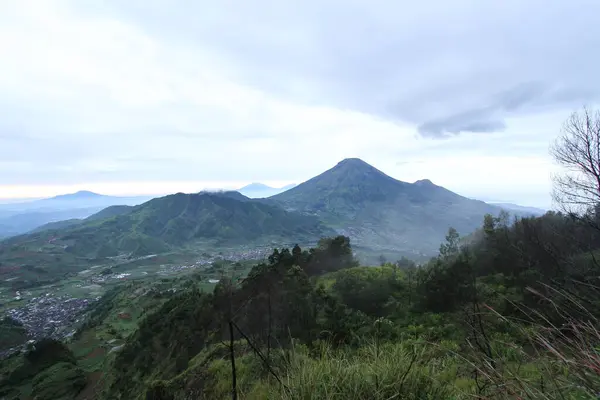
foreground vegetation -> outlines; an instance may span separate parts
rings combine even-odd
[[[257,265],[245,280],[221,282],[213,294],[184,293],[146,319],[114,361],[114,372],[106,387],[105,398],[152,398],[157,399],[228,398],[234,386],[240,398],[544,398],[595,398],[599,384],[595,347],[598,343],[593,324],[598,304],[594,281],[595,255],[591,250],[600,246],[600,235],[583,223],[553,212],[542,217],[522,219],[511,225],[507,219],[487,217],[479,240],[459,249],[459,237],[451,230],[439,256],[419,270],[408,261],[376,267],[356,267],[347,239],[339,237],[305,253],[298,248],[273,252],[268,264]]]
[[[145,300],[143,313],[131,312],[133,321],[120,321],[114,314],[143,294],[148,298],[144,286],[108,292],[76,336],[74,343],[118,336],[118,351],[113,351],[99,363],[64,356],[62,352],[51,353],[41,366],[22,367],[29,357],[14,357],[4,362],[3,394],[22,393],[5,389],[18,386],[40,399],[72,396],[86,386],[82,371],[93,369],[103,374],[92,397],[80,398],[147,399],[230,398],[234,390],[237,398],[329,399],[364,398],[389,399],[543,398],[592,399],[600,388],[600,356],[596,351],[600,338],[595,328],[600,305],[597,288],[597,251],[600,247],[600,232],[584,221],[553,212],[544,216],[510,221],[507,216],[487,216],[481,229],[465,245],[452,228],[438,256],[420,268],[407,259],[374,267],[358,266],[348,239],[342,236],[320,241],[317,247],[306,251],[299,248],[275,250],[266,263],[258,264],[248,272],[230,270],[210,293],[194,277],[182,278],[177,291],[156,288],[151,302]]]

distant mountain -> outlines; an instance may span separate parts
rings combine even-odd
[[[107,196],[88,191],[81,191],[76,193],[61,195],[50,198],[32,201],[15,203],[0,204],[0,237],[8,237],[25,233],[36,230],[44,225],[58,223],[57,225],[50,225],[53,229],[60,225],[61,221],[84,219],[108,207],[115,205],[135,205],[140,204],[150,199],[150,197],[121,197]],[[48,228],[43,226],[42,230]]]
[[[538,216],[544,215],[548,211],[543,209],[534,207],[524,206],[519,205],[510,203],[494,203],[490,202],[488,203],[501,208],[509,212],[516,212],[527,215]]]
[[[501,209],[483,202],[466,198],[426,180],[409,183],[396,180],[358,158],[344,159],[329,170],[283,193],[271,197],[266,200],[272,204],[279,204],[289,211],[296,211],[318,217],[340,233],[348,235],[358,247],[363,247],[379,251],[388,250],[395,250],[420,254],[433,254],[438,250],[440,243],[444,241],[448,228],[452,226],[462,234],[469,234],[481,225],[485,213],[498,214]]]
[[[274,188],[264,184],[260,183],[252,183],[237,190],[239,192],[246,196],[250,198],[264,198],[272,196],[286,191],[296,186],[295,184],[291,184],[280,188]]]
[[[42,201],[63,200],[71,200],[94,199],[100,198],[108,196],[102,195],[89,191],[78,191],[78,192],[70,194],[59,195]]]
[[[276,190],[276,189],[261,183],[252,183],[248,185],[247,185],[237,191],[243,192],[241,191],[257,191],[272,190]]]
[[[49,198],[31,201],[15,203],[0,204],[0,212],[13,214],[34,211],[50,211],[80,209],[82,208],[95,209],[95,212],[107,207],[114,205],[138,205],[151,199],[153,197],[147,196],[121,197],[103,195],[88,191],[80,191],[75,193],[61,195]]]
[[[8,237],[25,233],[33,230],[47,224],[57,224],[63,221],[84,218],[98,211],[98,208],[93,207],[91,208],[79,208],[68,210],[49,210],[43,209],[39,211],[33,211],[10,214],[4,217],[0,217],[0,237]]]
[[[89,218],[80,223],[56,230],[47,230],[8,239],[0,243],[0,265],[30,263],[41,269],[47,268],[59,261],[62,268],[82,268],[82,261],[76,259],[94,259],[126,254],[140,256],[165,252],[183,247],[209,243],[214,246],[253,245],[266,245],[317,240],[322,237],[334,234],[332,230],[325,227],[314,217],[286,211],[282,208],[249,199],[236,192],[209,193],[204,192],[196,194],[177,194],[155,199],[130,209],[124,207],[107,209],[101,212],[109,217],[102,219]],[[62,257],[63,261],[55,260]]]

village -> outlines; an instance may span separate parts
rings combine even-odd
[[[44,337],[61,338],[69,335],[71,327],[78,322],[78,316],[82,314],[88,307],[92,303],[100,298],[75,298],[67,296],[55,296],[49,293],[42,296],[32,298],[22,307],[10,309],[7,312],[8,316],[21,323],[27,330],[32,339],[38,339]]]
[[[10,298],[5,299],[10,308],[5,308],[4,316],[9,317],[22,324],[28,333],[29,343],[47,337],[58,339],[64,339],[74,334],[79,323],[83,323],[85,314],[94,303],[99,300],[106,287],[131,279],[150,278],[154,275],[163,277],[177,275],[199,269],[207,269],[207,273],[218,262],[233,263],[250,260],[260,260],[266,258],[272,249],[268,247],[263,247],[222,252],[217,255],[211,255],[205,254],[188,263],[163,264],[153,268],[138,267],[118,272],[111,270],[117,266],[121,270],[124,265],[142,259],[153,259],[155,255],[125,261],[122,257],[113,259],[112,265],[97,266],[79,272],[72,283],[65,283],[61,286],[70,286],[79,292],[57,290],[61,285],[47,288],[45,292],[24,290],[12,292]],[[0,352],[0,357],[5,357],[23,348],[23,345]],[[217,283],[219,279],[209,278],[208,283]]]

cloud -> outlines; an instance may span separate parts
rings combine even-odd
[[[5,161],[0,168],[0,184],[48,183],[57,180],[63,183],[91,182],[101,180],[235,179],[281,179],[277,174],[287,173],[297,178],[309,152],[314,158],[324,153],[340,158],[359,149],[367,141],[356,134],[368,130],[376,137],[403,136],[402,128],[359,112],[298,104],[251,86],[236,82],[225,74],[222,61],[205,48],[178,48],[170,42],[151,37],[135,26],[100,14],[87,14],[75,10],[72,3],[56,2],[53,7],[11,10],[6,10],[2,38],[19,37],[19,42],[0,40],[0,51],[9,62],[0,66],[0,78],[2,119],[0,123],[0,157]],[[14,171],[9,163],[19,162],[22,168]],[[352,134],[354,140],[339,140]],[[329,166],[326,161],[315,168]]]
[[[516,113],[520,111],[525,111],[529,108],[546,105],[553,105],[559,97],[552,93],[540,82],[530,82],[516,86],[510,90],[505,91],[491,98],[491,104],[471,110],[423,123],[418,128],[420,135],[432,137],[443,137],[449,134],[458,134],[462,132],[489,133],[498,132],[506,129],[505,117],[511,113]]]
[[[584,0],[574,2],[531,0],[511,0],[495,3],[465,0],[450,3],[438,0],[410,1],[327,1],[308,0],[304,2],[281,2],[277,5],[264,1],[241,4],[226,2],[189,4],[185,7],[167,7],[167,2],[156,1],[146,8],[146,1],[120,2],[115,8],[122,17],[141,25],[148,32],[166,34],[172,39],[202,43],[230,62],[231,70],[242,82],[309,104],[324,104],[353,109],[421,126],[424,135],[436,136],[436,132],[497,131],[504,128],[506,118],[534,113],[541,107],[556,109],[579,107],[585,102],[598,100],[600,85],[596,78],[594,49],[600,45],[600,30],[594,22],[594,16],[600,9],[600,3]],[[449,126],[439,125],[448,120]]]
[[[429,137],[443,137],[449,134],[458,134],[462,132],[469,132],[486,133],[503,131],[506,127],[504,121],[498,119],[494,119],[494,110],[490,108],[474,110],[436,120],[426,122],[418,126],[418,130],[421,135]]]
[[[479,185],[466,166],[468,161],[486,153],[490,170],[501,170],[506,158],[491,158],[495,151],[535,159],[542,158],[566,111],[597,101],[600,83],[595,77],[600,36],[594,19],[600,5],[590,0],[510,0],[494,3],[474,0],[374,1],[343,0],[290,2],[172,2],[164,0],[109,0],[97,3],[64,0],[2,2],[0,6],[0,176],[0,191],[9,185],[71,185],[181,181],[302,181],[347,157],[360,157],[384,170],[405,173],[396,162],[425,161],[418,165],[435,183],[453,182],[458,191]],[[437,162],[450,154],[466,161],[446,168]],[[530,178],[544,181],[543,171],[539,167]],[[545,117],[532,126],[526,121],[540,115]],[[508,177],[503,188],[512,191]],[[440,170],[422,167],[435,164]]]

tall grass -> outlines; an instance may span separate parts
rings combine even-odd
[[[290,353],[286,374],[283,380],[284,387],[272,387],[269,398],[289,400],[312,399],[449,399],[456,398],[454,387],[448,384],[456,378],[452,372],[455,368],[451,359],[432,359],[422,350],[408,348],[400,344],[379,344],[374,342],[362,347],[358,351],[333,349],[326,344],[320,345],[316,355],[311,356],[305,348],[297,347]]]
[[[513,399],[600,399],[600,333],[598,329],[599,320],[592,309],[584,306],[586,302],[591,304],[600,299],[600,288],[587,285],[587,295],[592,287],[592,299],[586,300],[567,291],[544,285],[544,292],[551,294],[551,298],[532,288],[527,289],[549,305],[553,315],[562,317],[563,321],[559,326],[545,313],[532,308],[513,303],[531,323],[525,325],[522,318],[515,320],[501,315],[490,307],[487,307],[491,314],[508,324],[530,343],[526,346],[500,342],[496,334],[492,343],[495,350],[492,358],[474,351],[463,359],[473,367],[481,382],[478,386],[480,397],[483,391],[487,394],[484,398]]]

